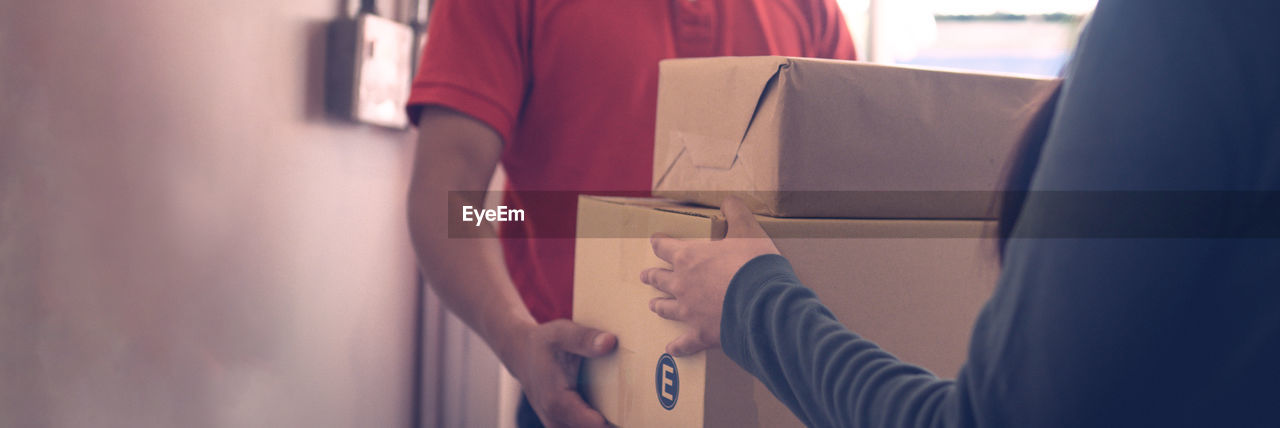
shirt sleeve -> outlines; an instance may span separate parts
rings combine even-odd
[[[955,426],[954,403],[956,398],[954,382],[937,378],[922,368],[905,363],[844,327],[810,290],[800,283],[787,260],[779,255],[764,255],[749,262],[734,276],[726,296],[721,328],[722,347],[728,356],[756,377],[808,427],[882,427]]]
[[[423,106],[438,105],[458,111],[484,123],[500,134],[505,142],[511,141],[528,82],[528,29],[529,13],[527,1],[438,0],[433,4],[426,44],[407,105],[410,120],[416,125]]]
[[[850,29],[843,12],[835,0],[816,0],[819,2],[813,22],[815,23],[815,38],[814,42],[817,47],[817,57],[844,60],[854,60],[858,59],[856,48]]]

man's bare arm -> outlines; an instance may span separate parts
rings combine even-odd
[[[546,426],[604,426],[604,418],[584,401],[575,389],[580,358],[607,355],[616,345],[616,336],[563,320],[538,325],[522,302],[509,276],[498,239],[491,223],[454,232],[475,234],[471,237],[449,237],[449,207],[457,205],[482,206],[484,192],[500,158],[502,142],[498,134],[478,120],[448,109],[428,107],[422,114],[419,124],[420,135],[408,204],[410,230],[421,268],[436,292],[450,309],[485,340],[520,382],[531,404]]]
[[[448,233],[449,207],[455,205],[482,206],[484,192],[498,163],[502,147],[501,137],[489,127],[467,116],[443,108],[429,107],[424,110],[419,123],[420,133],[409,197],[409,215],[410,229],[420,265],[436,292],[452,310],[502,357],[509,351],[504,335],[534,325],[534,320],[520,299],[507,271],[499,242],[495,239],[450,239]],[[496,236],[493,225],[487,223],[478,227],[459,229],[458,233],[473,234],[475,238],[492,238]],[[478,200],[457,200],[464,196],[481,196]],[[461,190],[476,192],[448,192]]]

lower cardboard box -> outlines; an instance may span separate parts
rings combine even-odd
[[[582,196],[579,203],[575,268],[573,320],[618,335],[618,350],[609,356],[584,362],[584,396],[613,424],[624,427],[785,427],[802,425],[769,391],[718,349],[676,359],[664,354],[665,345],[686,331],[679,323],[658,317],[648,309],[648,301],[663,294],[638,280],[643,268],[666,265],[653,254],[647,237],[659,232],[680,238],[720,239],[727,227],[719,210],[682,205],[659,199]],[[794,267],[803,284],[813,289],[841,322],[903,360],[921,366],[942,377],[954,377],[965,360],[970,331],[980,309],[993,291],[999,270],[993,240],[986,236],[992,225],[981,221],[813,219],[759,217],[759,221]]]

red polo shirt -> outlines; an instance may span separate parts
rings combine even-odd
[[[834,0],[436,0],[430,19],[429,38],[409,101],[409,116],[416,122],[422,105],[441,105],[468,115],[492,127],[505,141],[501,161],[508,176],[503,205],[527,212],[524,223],[503,223],[500,232],[508,270],[526,305],[539,322],[572,316],[575,193],[650,190],[659,60],[680,57],[777,55],[855,59],[855,50],[846,23]],[[543,193],[519,193],[532,190],[570,191],[550,198]]]

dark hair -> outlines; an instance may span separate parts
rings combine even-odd
[[[1046,140],[1062,85],[1058,85],[1037,108],[1028,123],[1015,147],[1005,171],[1003,184],[996,203],[997,211],[997,249],[999,257],[1003,260],[1006,244],[1019,217],[1028,192],[1033,174],[1037,167],[1043,146]]]

